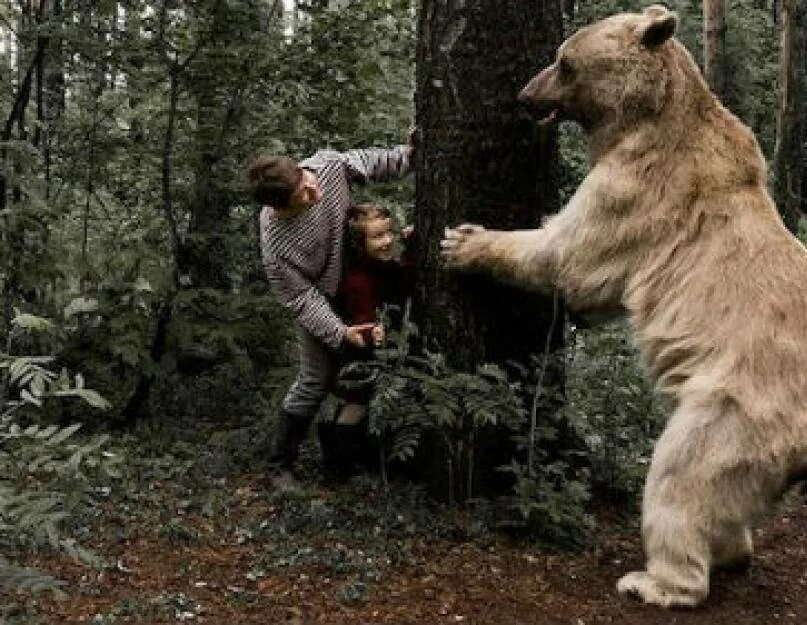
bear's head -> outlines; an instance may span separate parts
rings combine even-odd
[[[658,113],[664,107],[669,73],[665,67],[665,57],[673,54],[672,46],[679,45],[671,40],[676,30],[678,16],[664,7],[656,5],[647,8],[642,14],[619,14],[595,23],[576,32],[559,47],[555,62],[535,76],[521,92],[518,99],[535,106],[547,121],[568,119],[579,122],[590,131],[596,130],[598,126],[611,123],[634,123],[644,117]]]

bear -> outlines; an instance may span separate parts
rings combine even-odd
[[[630,572],[617,582],[617,592],[663,607],[695,607],[708,596],[710,571],[717,567],[749,564],[753,548],[751,527],[807,469],[807,250],[785,227],[766,188],[766,163],[753,133],[712,95],[691,55],[676,38],[677,15],[656,4],[640,12],[615,15],[578,30],[559,47],[555,61],[526,84],[519,97],[548,121],[568,120],[581,124],[589,139],[589,172],[567,204],[535,230],[498,231],[471,224],[446,229],[440,251],[448,268],[484,272],[527,289],[560,291],[572,308],[625,313],[630,323],[642,358],[659,391],[672,399],[672,413],[655,444],[643,494],[641,521],[646,570]]]

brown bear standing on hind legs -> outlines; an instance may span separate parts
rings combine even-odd
[[[558,286],[572,307],[624,310],[634,326],[641,353],[660,390],[674,399],[675,409],[655,448],[645,487],[642,526],[647,570],[628,573],[617,584],[618,591],[661,606],[695,606],[707,598],[710,568],[747,563],[753,553],[751,525],[807,467],[807,251],[784,227],[766,188],[766,167],[753,133],[719,103],[710,92],[690,54],[674,37],[677,15],[657,5],[640,14],[619,14],[580,30],[559,47],[556,62],[534,77],[519,96],[554,118],[582,123],[590,138],[590,171],[567,206],[537,230],[505,232],[465,224],[447,232],[442,251],[448,266],[489,271],[502,279],[534,289]]]

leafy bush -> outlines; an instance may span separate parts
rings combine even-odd
[[[76,424],[65,427],[36,423],[36,414],[47,399],[74,397],[97,409],[106,409],[109,405],[98,393],[85,387],[82,375],[69,376],[64,369],[58,374],[47,367],[54,362],[51,356],[16,356],[0,353],[0,506],[0,542],[7,552],[47,546],[55,550],[64,551],[85,563],[97,565],[100,558],[78,545],[65,526],[91,502],[97,479],[114,477],[118,456],[106,450],[107,436],[79,439],[75,435],[81,426]],[[46,589],[58,592],[60,583],[47,576],[3,560],[0,564],[0,583],[18,590],[36,591]],[[12,323],[17,331],[46,331],[51,325],[45,320],[36,316],[17,313]]]
[[[586,441],[586,454],[591,467],[591,480],[593,492],[605,500],[634,504],[641,488],[652,451],[652,446],[665,421],[665,404],[655,392],[642,366],[628,326],[625,322],[616,322],[594,329],[569,332],[566,354],[566,400],[564,414]]]
[[[425,440],[439,440],[441,444],[427,452],[441,456],[430,467],[445,467],[450,497],[456,493],[474,497],[474,454],[480,441],[490,437],[492,426],[503,426],[515,442],[512,459],[499,469],[511,477],[512,493],[498,498],[495,525],[525,529],[555,544],[580,544],[592,528],[591,506],[598,501],[634,506],[641,490],[655,439],[664,423],[666,406],[651,387],[625,322],[610,323],[596,329],[580,330],[570,325],[566,349],[545,359],[536,358],[531,367],[507,376],[498,366],[481,365],[475,373],[454,372],[438,353],[415,354],[410,347],[417,330],[409,321],[407,312],[400,332],[390,332],[388,341],[374,361],[353,363],[342,374],[354,383],[374,382],[376,390],[369,409],[370,429],[382,442],[382,478],[386,462],[420,460],[419,448]],[[556,365],[552,360],[561,359],[566,374],[564,389],[543,388],[541,372]],[[534,402],[531,412],[525,408],[525,398]]]
[[[418,447],[426,440],[439,442],[435,449],[429,448],[429,455],[436,451],[440,457],[430,462],[429,467],[445,467],[448,499],[451,503],[458,497],[469,501],[476,495],[477,459],[481,445],[503,431],[512,442],[512,456],[499,470],[512,476],[507,482],[513,486],[513,495],[498,498],[504,510],[496,524],[528,529],[532,532],[550,538],[563,536],[566,543],[581,542],[591,524],[586,509],[588,490],[585,473],[573,467],[566,449],[549,453],[563,425],[557,420],[545,420],[530,428],[530,412],[524,407],[524,397],[531,393],[536,401],[534,409],[541,411],[558,398],[535,387],[543,380],[514,379],[497,365],[480,365],[474,373],[453,370],[439,353],[414,354],[411,349],[411,340],[418,331],[410,321],[407,307],[400,332],[390,332],[387,344],[377,351],[377,360],[351,364],[342,375],[352,380],[373,381],[376,389],[369,408],[370,431],[378,436],[381,443],[382,479],[386,480],[386,463],[391,460],[405,462],[418,457]]]

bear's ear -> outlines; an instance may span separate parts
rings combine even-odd
[[[677,14],[660,5],[653,5],[646,8],[642,19],[637,27],[637,34],[642,44],[650,48],[658,46],[665,42],[675,34],[678,20]]]

